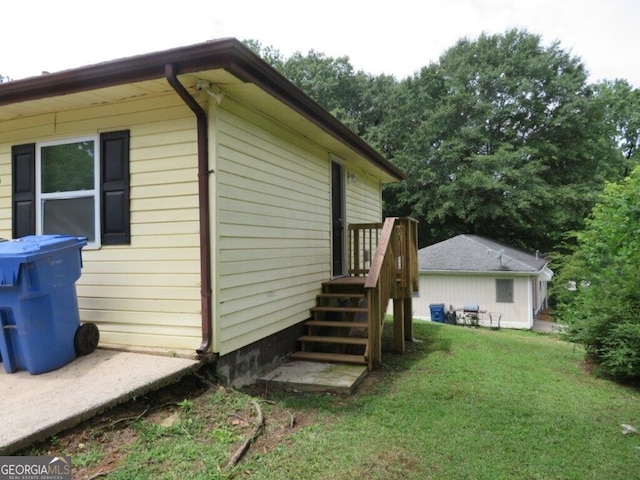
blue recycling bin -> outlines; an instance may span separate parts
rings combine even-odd
[[[57,369],[72,361],[77,355],[89,353],[97,346],[99,332],[94,324],[80,324],[75,283],[80,276],[82,266],[81,249],[87,243],[85,238],[62,235],[33,235],[0,243],[0,354],[5,371],[9,373],[24,369],[35,375]]]
[[[430,311],[431,321],[441,323],[445,323],[445,304],[429,304]]]

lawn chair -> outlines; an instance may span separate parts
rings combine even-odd
[[[502,313],[498,312],[490,312],[489,315],[490,325],[489,325],[491,329],[497,330],[501,328],[500,323],[502,315]]]

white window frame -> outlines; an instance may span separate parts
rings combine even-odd
[[[89,135],[91,136],[72,137],[36,143],[36,159],[35,172],[36,194],[36,234],[40,235],[43,234],[44,223],[43,212],[43,201],[53,199],[65,199],[93,197],[94,201],[94,237],[95,241],[88,243],[86,248],[99,248],[101,240],[100,175],[100,140],[99,135]],[[86,190],[48,193],[42,194],[42,180],[41,149],[45,147],[75,143],[87,142],[93,140],[94,148],[94,179],[93,190]]]

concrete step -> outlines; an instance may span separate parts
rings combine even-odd
[[[293,359],[258,379],[258,381],[270,385],[278,385],[283,388],[296,391],[327,392],[341,394],[348,394],[353,393],[357,386],[367,374],[367,366],[361,363],[295,360]]]

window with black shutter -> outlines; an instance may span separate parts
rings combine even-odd
[[[36,229],[35,206],[35,144],[29,144],[12,147],[12,238],[18,238],[26,235],[35,234]]]
[[[12,162],[13,188],[12,194],[13,214],[13,238],[31,234],[65,234],[87,237],[90,246],[130,244],[129,205],[129,131],[107,132],[98,136],[50,141],[12,147]]]
[[[102,243],[106,245],[115,245],[130,244],[129,153],[129,131],[120,131],[116,132],[103,133],[100,140],[101,146],[101,178],[101,219]]]

